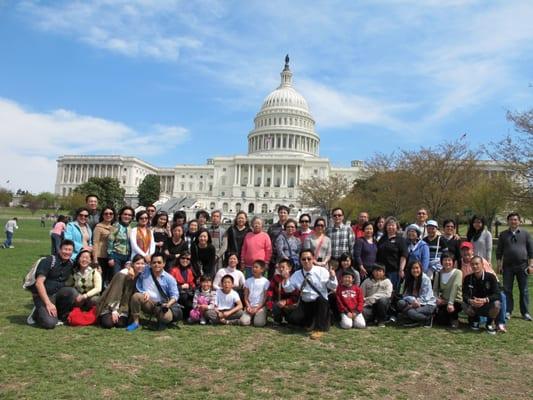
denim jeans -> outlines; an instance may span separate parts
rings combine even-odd
[[[8,248],[9,247],[12,245],[13,232],[5,231],[6,236],[6,240],[4,242],[4,247]]]
[[[528,275],[524,268],[516,269],[509,267],[503,267],[503,284],[507,302],[507,312],[512,313],[514,308],[513,289],[514,278],[516,277],[520,295],[520,311],[523,316],[528,313],[529,298],[528,287]]]

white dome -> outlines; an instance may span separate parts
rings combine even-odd
[[[289,68],[287,55],[285,62],[285,66],[281,73],[281,84],[266,97],[254,120],[255,126],[248,136],[249,148],[249,154],[266,155],[294,153],[309,156],[318,156],[319,137],[315,131],[315,122],[310,113],[307,101],[292,85],[292,73]]]
[[[307,102],[304,97],[291,86],[285,86],[281,85],[277,89],[270,93],[265,99],[261,108],[261,111],[265,111],[266,109],[277,108],[285,108],[289,107],[298,109],[308,114],[309,114],[309,108]]]

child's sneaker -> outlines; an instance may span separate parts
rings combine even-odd
[[[206,325],[207,322],[205,318],[203,316],[200,320],[200,325]]]
[[[479,322],[473,322],[470,324],[470,328],[475,331],[479,331],[480,328],[478,327],[480,326]]]

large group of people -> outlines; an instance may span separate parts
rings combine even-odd
[[[278,208],[278,220],[265,231],[262,218],[254,216],[249,223],[247,213],[239,211],[230,227],[223,228],[221,211],[197,211],[195,219],[188,221],[182,210],[171,216],[153,206],[137,212],[127,205],[117,212],[111,207],[98,208],[98,197],[87,196],[87,206],[77,210],[71,223],[59,218],[51,234],[53,253],[36,264],[34,285],[30,287],[35,307],[27,322],[50,329],[65,321],[74,307],[95,313],[96,323],[104,328],[120,327],[134,332],[143,324],[142,314],[160,330],[181,320],[187,323],[266,326],[270,318],[274,325],[287,324],[308,329],[312,339],[320,339],[333,323],[344,329],[391,324],[431,327],[434,323],[455,329],[459,327],[459,313],[464,312],[471,328],[478,331],[483,323],[487,333],[506,332],[506,325],[513,312],[513,283],[516,276],[520,294],[520,312],[525,320],[531,321],[528,306],[528,274],[533,273],[533,240],[527,231],[520,228],[520,216],[516,213],[508,214],[509,229],[500,234],[496,252],[496,270],[503,273],[503,285],[491,264],[492,238],[481,216],[473,216],[465,239],[457,235],[455,222],[450,219],[443,221],[441,229],[437,221],[429,219],[428,211],[420,208],[414,222],[402,230],[397,218],[377,216],[372,223],[367,212],[361,212],[353,226],[344,223],[344,211],[339,207],[331,211],[332,221],[302,213],[297,220],[290,217],[290,209],[283,205]]]

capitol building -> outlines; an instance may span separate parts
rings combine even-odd
[[[57,161],[56,194],[64,196],[69,194],[79,185],[85,183],[90,177],[112,177],[118,179],[126,194],[126,201],[135,206],[137,202],[137,188],[146,175],[153,174],[160,176],[161,191],[159,204],[167,211],[203,209],[210,210],[221,209],[225,217],[230,217],[240,210],[253,214],[268,214],[274,212],[279,204],[289,205],[296,213],[301,207],[299,200],[301,183],[313,177],[326,178],[331,175],[341,175],[351,180],[358,178],[363,174],[363,161],[352,161],[350,167],[342,168],[333,167],[328,159],[319,156],[320,138],[315,129],[315,123],[305,99],[293,86],[288,55],[281,76],[281,84],[266,97],[254,120],[253,128],[248,135],[248,154],[209,158],[205,165],[179,164],[169,168],[155,166],[137,158],[128,156],[68,155],[60,156]]]

